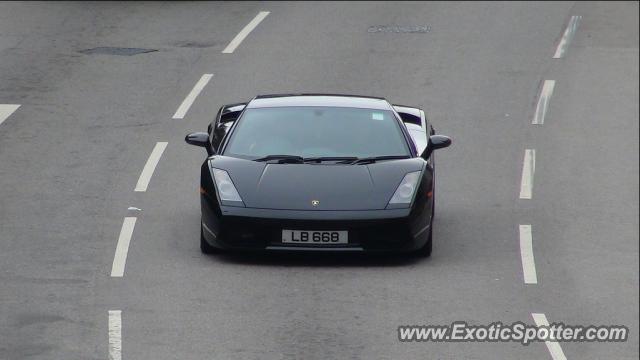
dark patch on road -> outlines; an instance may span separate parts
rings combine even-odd
[[[427,25],[398,26],[386,26],[379,25],[375,26],[370,26],[367,30],[368,33],[427,33],[431,31],[431,26]]]
[[[24,344],[12,345],[8,348],[0,348],[0,356],[4,353],[11,355],[6,358],[15,358],[17,359],[30,358],[52,352],[58,348],[51,345],[45,344],[34,344],[29,342]]]
[[[88,280],[73,278],[48,278],[17,276],[0,276],[0,283],[8,283],[8,282],[21,284],[26,283],[38,284],[53,285],[83,285],[88,283]]]
[[[35,313],[25,313],[23,314],[19,314],[16,319],[16,323],[17,327],[23,327],[32,325],[37,324],[41,325],[46,323],[50,323],[62,321],[71,321],[64,317],[56,315],[45,314]]]
[[[178,41],[173,44],[174,46],[186,48],[206,48],[215,46],[217,44],[214,42],[208,42],[188,41]]]
[[[113,47],[97,47],[95,48],[87,49],[79,51],[81,53],[91,55],[96,54],[113,55],[126,56],[130,56],[145,53],[154,52],[159,51],[155,49],[135,48]]]

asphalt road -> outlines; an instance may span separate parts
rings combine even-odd
[[[359,3],[73,3],[0,3],[0,104],[20,104],[0,118],[0,359],[138,359],[545,359],[554,357],[543,343],[405,343],[398,341],[398,325],[533,321],[532,313],[544,313],[549,321],[577,325],[626,325],[631,332],[627,343],[559,343],[568,359],[637,359],[639,355],[638,174],[639,71],[638,3]],[[289,92],[349,93],[384,96],[392,102],[423,107],[439,133],[452,136],[455,145],[438,153],[437,213],[433,257],[423,260],[399,257],[252,255],[203,256],[199,250],[199,168],[205,152],[183,143],[185,133],[205,130],[220,105],[249,99],[258,94]],[[136,217],[122,278],[110,275],[124,217]],[[518,226],[531,224],[536,283],[525,283]],[[145,163],[158,142],[168,142],[145,192],[134,191]],[[526,149],[536,150],[531,199],[520,198]],[[203,74],[214,74],[181,120],[171,118]],[[542,124],[532,125],[545,80],[556,80]],[[82,53],[87,49],[107,46],[158,50],[131,56]],[[230,54],[222,51],[260,11],[270,11]],[[553,57],[572,16],[582,16],[562,58]],[[108,321],[110,310],[122,311],[119,353]],[[429,27],[426,33],[406,33],[411,26]],[[377,26],[405,26],[378,31]]]

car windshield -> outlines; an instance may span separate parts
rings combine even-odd
[[[244,112],[225,149],[224,155],[256,159],[271,155],[292,155],[304,157],[350,157],[409,156],[409,149],[398,122],[391,111],[370,109],[334,107],[275,107],[248,109]]]

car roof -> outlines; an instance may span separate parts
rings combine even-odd
[[[264,95],[258,96],[249,102],[247,108],[283,107],[306,106],[348,107],[381,110],[391,110],[391,105],[383,98],[366,96],[334,94],[278,94],[274,95]]]

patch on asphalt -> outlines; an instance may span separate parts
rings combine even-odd
[[[124,56],[130,56],[145,53],[154,52],[159,50],[154,49],[136,48],[112,47],[95,47],[97,48],[85,49],[78,52],[91,55],[96,54],[115,55]]]
[[[370,26],[367,30],[368,33],[427,33],[431,31],[431,26],[427,25],[405,26],[385,26],[380,25],[376,26]]]
[[[206,48],[215,46],[217,44],[214,42],[208,42],[188,41],[180,41],[173,43],[174,46],[186,48]]]

